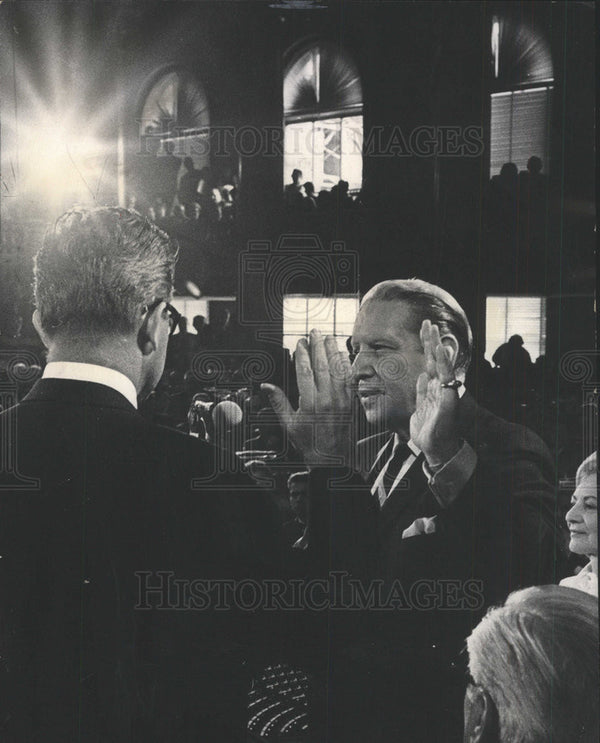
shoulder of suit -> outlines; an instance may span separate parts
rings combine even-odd
[[[478,453],[485,453],[488,449],[491,453],[512,452],[519,451],[550,456],[547,446],[538,434],[525,426],[508,421],[494,414],[481,406],[475,405],[473,416],[469,423],[468,430],[463,430],[463,436]]]
[[[190,435],[182,431],[153,423],[147,422],[147,429],[148,435],[155,436],[157,440],[164,442],[168,448],[180,450],[188,452],[193,455],[208,456],[212,456],[214,449],[210,444],[196,437]]]

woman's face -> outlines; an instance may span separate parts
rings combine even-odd
[[[571,499],[571,508],[566,515],[566,519],[570,534],[569,548],[572,553],[590,556],[597,556],[598,552],[597,545],[597,475],[593,473],[585,476],[576,489]]]

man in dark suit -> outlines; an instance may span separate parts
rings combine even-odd
[[[214,450],[195,439],[150,424],[137,413],[137,399],[149,393],[161,377],[175,312],[169,305],[177,250],[165,233],[135,213],[117,207],[68,211],[48,232],[35,261],[35,326],[49,352],[43,377],[20,404],[0,415],[3,445],[21,478],[28,478],[29,488],[18,490],[6,479],[0,492],[0,646],[0,738],[4,741],[151,741],[244,740],[246,670],[251,659],[239,616],[234,611],[214,613],[202,584],[191,590],[175,580],[258,578],[267,562],[271,534],[262,498],[239,474],[216,472]]]
[[[463,386],[470,359],[473,336],[465,314],[454,298],[442,289],[419,280],[385,281],[370,289],[363,299],[352,333],[353,360],[351,369],[340,361],[334,340],[314,332],[309,343],[301,341],[295,354],[301,407],[294,412],[280,390],[270,387],[271,401],[307,462],[322,459],[311,432],[318,432],[323,451],[350,470],[359,471],[368,487],[348,498],[342,485],[328,489],[328,497],[318,496],[332,507],[326,509],[312,498],[311,532],[335,534],[327,548],[343,562],[342,546],[351,548],[355,535],[345,538],[337,524],[347,531],[351,520],[344,515],[350,509],[365,514],[364,528],[376,528],[377,558],[372,564],[373,576],[409,581],[421,578],[481,579],[484,604],[499,600],[518,587],[554,580],[557,543],[554,478],[551,456],[542,441],[533,432],[500,419],[478,406]],[[347,429],[339,425],[339,415],[349,414],[352,394],[357,393],[369,425],[380,432],[357,443],[358,457],[353,458]],[[332,519],[325,531],[315,522],[316,516]]]
[[[555,580],[556,531],[554,474],[551,457],[542,441],[530,431],[500,419],[478,406],[463,386],[471,354],[472,336],[467,317],[454,298],[438,287],[417,280],[381,282],[365,295],[352,335],[354,358],[352,377],[368,422],[387,431],[382,446],[377,438],[359,443],[359,460],[372,494],[379,504],[380,563],[387,577],[414,580],[421,578],[481,579],[484,604],[499,601],[518,587]]]
[[[463,388],[473,339],[466,315],[454,298],[438,287],[416,280],[383,282],[365,294],[352,333],[353,363],[341,359],[333,338],[313,332],[309,342],[300,341],[295,355],[301,407],[294,412],[281,390],[269,388],[272,404],[309,465],[327,455],[332,463],[328,487],[310,491],[309,548],[331,569],[345,570],[363,579],[362,607],[371,595],[386,611],[370,611],[362,625],[354,617],[343,621],[334,613],[329,633],[331,650],[330,697],[345,701],[328,709],[329,721],[349,739],[392,739],[431,740],[452,739],[452,725],[458,731],[463,723],[458,715],[442,715],[441,698],[454,711],[460,710],[461,684],[453,676],[464,637],[489,604],[502,599],[521,586],[555,581],[559,576],[555,562],[559,556],[552,460],[543,442],[529,430],[507,423],[479,407]],[[378,433],[357,443],[358,456],[354,456],[349,426],[342,421],[351,414],[353,393],[357,393],[368,422]],[[350,594],[355,610],[357,593]]]

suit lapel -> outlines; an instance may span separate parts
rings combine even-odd
[[[380,515],[380,525],[384,531],[392,526],[406,514],[410,515],[416,504],[422,500],[423,496],[429,494],[428,482],[423,470],[423,455],[420,454],[404,476],[392,491],[381,508]]]

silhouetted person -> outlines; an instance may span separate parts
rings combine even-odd
[[[192,158],[188,156],[184,158],[183,165],[184,163],[185,171],[181,177],[179,182],[178,195],[179,202],[185,206],[199,200],[198,187],[202,175],[201,171],[196,169]]]
[[[342,209],[346,209],[353,208],[354,204],[353,200],[349,194],[349,183],[344,180],[340,180],[337,185],[337,199],[338,207]]]
[[[542,229],[545,216],[547,189],[547,178],[542,173],[542,160],[536,156],[531,156],[527,163],[527,170],[519,172],[519,198],[521,209],[521,220],[526,230],[526,237],[535,238]]]
[[[192,319],[192,324],[196,331],[195,346],[196,350],[201,350],[206,347],[208,338],[208,328],[205,316],[201,315],[197,315]]]
[[[294,169],[291,175],[292,183],[285,186],[284,193],[284,200],[287,207],[291,209],[301,208],[303,204],[304,198],[302,183],[302,179],[303,175],[302,171],[298,169]]]
[[[190,357],[193,350],[194,336],[188,332],[187,327],[188,322],[186,317],[180,316],[177,323],[179,332],[169,337],[166,365],[168,369],[175,369],[184,373],[189,367]]]
[[[199,222],[201,215],[201,207],[199,203],[194,201],[190,202],[187,202],[184,207],[184,212],[187,219],[193,222]]]
[[[317,199],[317,204],[320,211],[330,211],[334,205],[333,192],[326,189],[324,189],[319,192]]]
[[[519,335],[513,335],[495,351],[492,357],[493,362],[500,368],[504,381],[513,388],[515,393],[522,399],[525,398],[528,385],[531,381],[532,364],[530,355],[523,346],[523,338]]]
[[[315,190],[314,185],[311,181],[304,182],[304,189],[306,196],[302,203],[305,210],[309,212],[315,211],[317,208],[317,200],[315,196]]]
[[[177,180],[181,164],[181,160],[174,155],[175,145],[171,142],[165,142],[165,154],[157,156],[156,161],[156,172],[158,191],[157,195],[161,198],[169,205],[173,203],[177,190]]]

